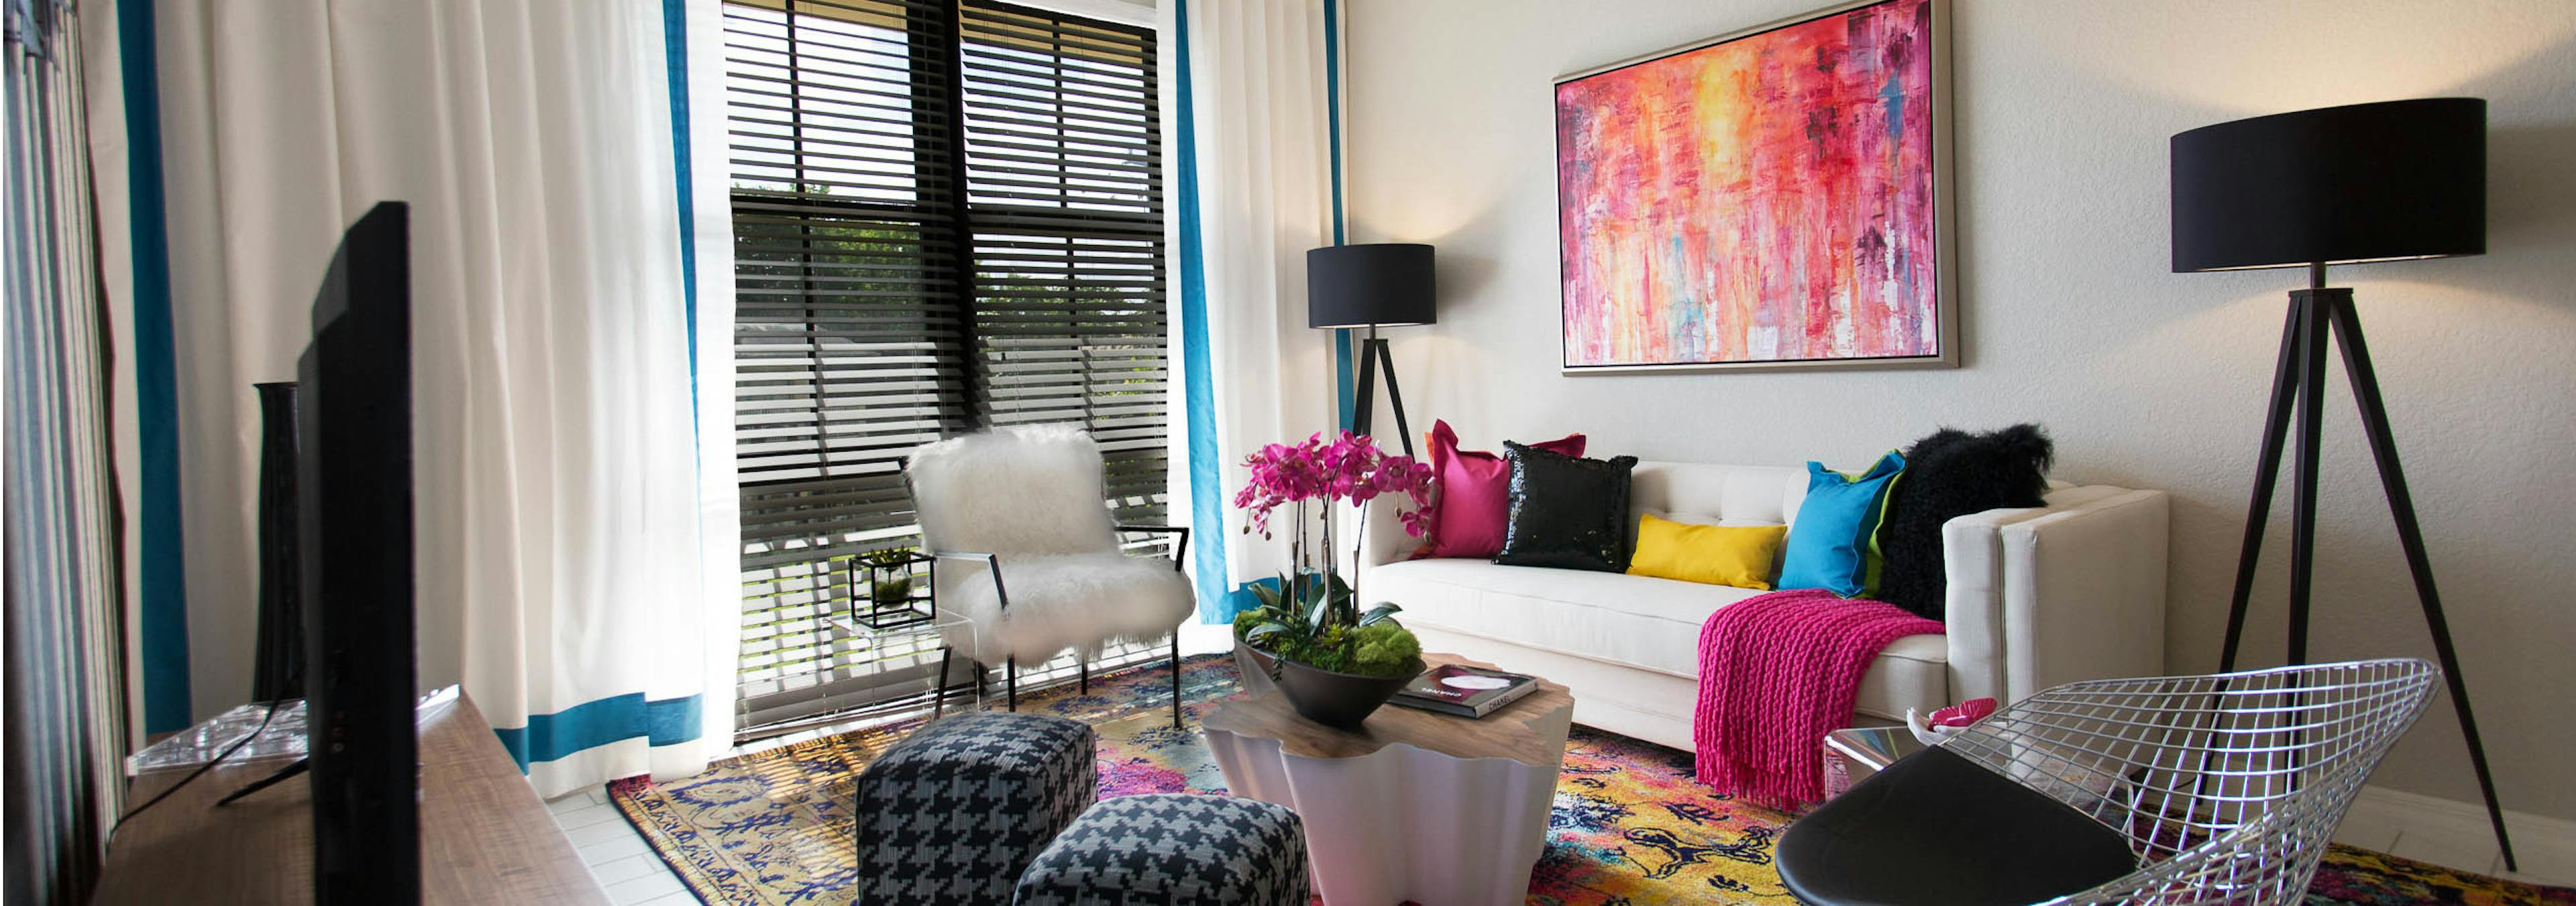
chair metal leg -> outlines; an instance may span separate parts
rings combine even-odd
[[[949,672],[954,648],[943,646],[941,662],[933,683],[934,709],[934,721],[942,716],[946,694],[946,678]]]
[[[1017,668],[1015,655],[1006,660],[1006,685],[1007,707],[1009,711],[1015,712],[1017,699],[1016,684]]]
[[[1171,638],[1170,646],[1171,662],[1171,679],[1173,726],[1177,729],[1183,726],[1181,695],[1181,660],[1178,650],[1177,628]]]
[[[1087,659],[1078,659],[1079,677],[1079,690],[1081,694],[1087,695],[1089,690],[1089,672]]]

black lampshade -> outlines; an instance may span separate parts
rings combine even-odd
[[[1433,247],[1426,244],[1391,243],[1348,245],[1311,249],[1307,254],[1309,326],[1315,328],[1414,325],[1435,323],[1435,281],[1433,269]]]
[[[2473,98],[2429,98],[2323,108],[2220,123],[2171,137],[2172,267],[2177,272],[2295,266],[2482,254],[2485,249],[2485,100]]]

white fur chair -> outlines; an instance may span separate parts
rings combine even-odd
[[[951,655],[962,649],[977,665],[1003,664],[1010,707],[1015,711],[1017,665],[1042,663],[1069,650],[1078,653],[1086,693],[1089,661],[1109,645],[1171,637],[1174,725],[1180,725],[1177,629],[1195,610],[1194,588],[1178,566],[1189,537],[1186,528],[1116,525],[1107,506],[1104,461],[1096,443],[1077,427],[1059,424],[996,428],[941,440],[915,450],[904,473],[922,531],[924,550],[933,557],[937,604],[965,622],[941,627],[944,645],[940,677],[944,685]],[[1172,557],[1130,557],[1120,551],[1120,531],[1148,531],[1179,535]]]

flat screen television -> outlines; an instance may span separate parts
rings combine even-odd
[[[319,904],[412,904],[420,901],[420,854],[418,822],[409,291],[407,205],[384,201],[347,229],[318,291],[312,310],[312,342],[300,360],[298,527],[304,607],[315,896]]]

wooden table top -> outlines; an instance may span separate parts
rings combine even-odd
[[[460,695],[455,702],[424,710],[419,720],[423,902],[437,904],[529,903],[606,905],[608,898],[471,700]],[[93,904],[287,904],[312,902],[312,835],[309,775],[297,776],[217,810],[213,802],[284,765],[271,761],[218,767],[114,831]],[[148,772],[132,780],[129,802],[140,804],[194,770]]]
[[[1561,708],[1570,709],[1574,701],[1565,687],[1539,677],[1537,690],[1479,719],[1423,711],[1390,703],[1373,713],[1356,733],[1305,720],[1278,691],[1225,699],[1203,716],[1201,723],[1206,729],[1280,741],[1283,752],[1309,758],[1346,758],[1370,755],[1391,744],[1405,744],[1457,758],[1506,758],[1532,765],[1557,765],[1563,757],[1562,742],[1540,733],[1542,719]],[[1492,665],[1449,654],[1424,654],[1428,668],[1457,664],[1493,669]]]

